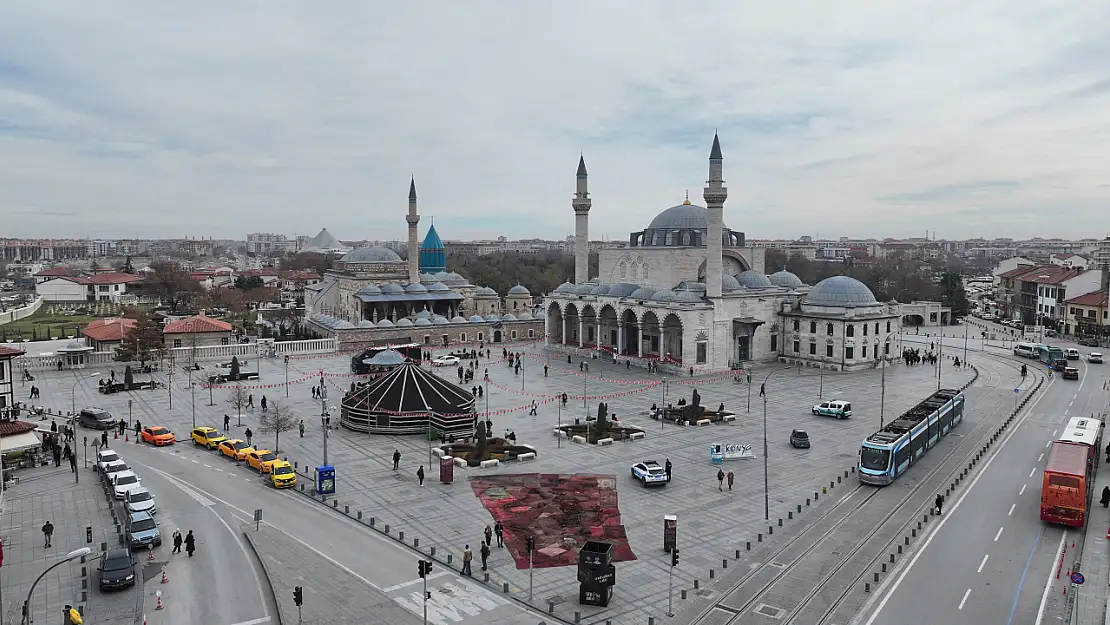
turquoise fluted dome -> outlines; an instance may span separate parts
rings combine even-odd
[[[433,274],[446,271],[446,255],[444,245],[433,224],[430,228],[426,236],[420,246],[419,259],[419,268],[420,272]]]

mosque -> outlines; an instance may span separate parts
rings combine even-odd
[[[703,193],[705,207],[687,201],[660,212],[643,231],[631,232],[627,247],[599,251],[599,276],[588,277],[588,216],[592,206],[584,157],[579,160],[572,208],[575,215],[575,280],[558,286],[543,302],[547,344],[557,349],[585,348],[606,352],[614,359],[645,367],[650,360],[672,367],[720,370],[743,367],[748,362],[781,362],[839,370],[874,368],[885,354],[888,358],[901,321],[896,303],[881,304],[864,284],[848,276],[834,276],[810,287],[785,269],[766,275],[764,249],[745,246],[745,233],[724,227],[723,208],[729,193],[723,181],[723,155],[719,139],[715,134],[709,157],[709,179]]]
[[[440,346],[482,342],[495,343],[543,338],[543,319],[536,317],[530,291],[522,285],[513,286],[503,298],[491,288],[471,284],[465,277],[447,270],[445,247],[433,223],[422,243],[417,243],[418,209],[415,179],[410,182],[408,213],[408,260],[387,248],[374,246],[352,250],[339,259],[318,284],[306,288],[304,328],[317,336],[337,338],[341,349],[358,349],[378,345],[415,343]]]

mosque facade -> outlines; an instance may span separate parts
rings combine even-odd
[[[599,276],[587,278],[588,246],[575,246],[575,281],[559,285],[543,302],[547,344],[557,349],[593,349],[642,367],[653,361],[670,367],[718,370],[743,367],[744,363],[778,361],[839,370],[874,368],[887,353],[900,323],[896,305],[878,303],[869,289],[854,278],[836,275],[810,288],[784,269],[767,275],[763,249],[746,246],[744,233],[724,226],[723,208],[729,194],[723,179],[723,155],[718,136],[714,137],[709,159],[709,179],[703,193],[705,207],[687,201],[662,211],[642,230],[630,233],[628,247],[599,251]],[[588,215],[592,207],[584,158],[580,158],[574,200],[576,243],[588,240]]]

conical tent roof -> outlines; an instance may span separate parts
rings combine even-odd
[[[404,413],[461,414],[472,412],[474,399],[469,390],[464,389],[420,368],[412,362],[406,362],[382,377],[357,390],[343,400],[344,406],[361,408],[369,412]]]
[[[309,242],[309,247],[319,249],[338,249],[344,247],[339,241],[324,228]]]
[[[402,354],[393,349],[389,349],[380,352],[369,359],[364,359],[363,364],[370,366],[377,366],[381,367],[390,366],[398,366],[405,363],[408,359]]]

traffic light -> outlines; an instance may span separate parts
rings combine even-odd
[[[87,544],[91,544],[93,541],[92,531],[92,527],[87,525],[86,530],[86,540]]]
[[[424,578],[432,572],[433,561],[419,560],[418,563],[418,573],[419,577]]]
[[[671,550],[672,558],[672,567],[677,566],[679,562],[679,549],[676,547]]]
[[[303,603],[303,590],[301,586],[296,586],[293,591],[293,596],[296,607],[301,607]]]
[[[529,536],[526,540],[526,551],[530,554],[534,552],[535,548],[535,541],[534,537]]]

